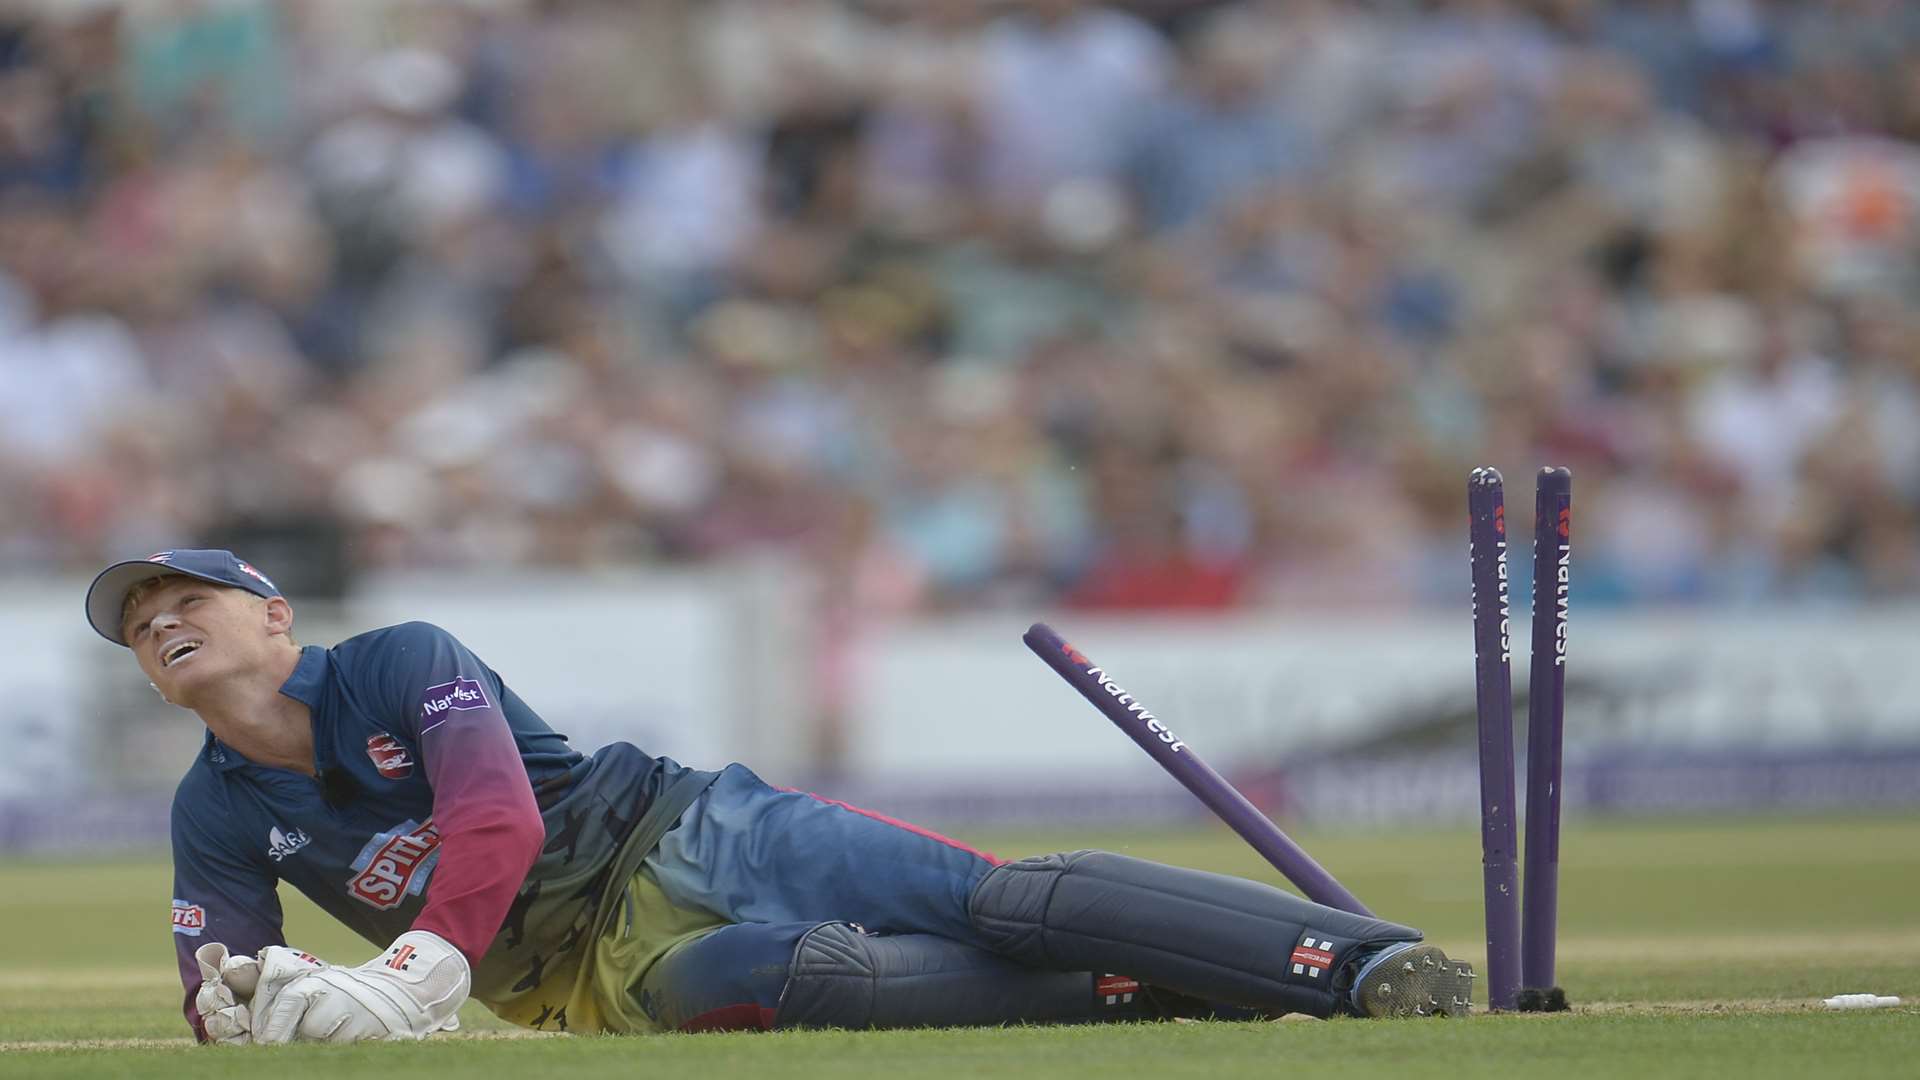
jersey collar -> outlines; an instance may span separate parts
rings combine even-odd
[[[316,770],[323,773],[336,764],[331,745],[329,722],[320,702],[328,687],[331,662],[329,649],[318,645],[303,646],[301,656],[292,672],[280,689],[280,693],[307,706],[310,714]]]
[[[301,656],[292,672],[279,691],[283,695],[303,703],[311,709],[317,708],[326,683],[328,668],[328,651],[320,645],[307,645],[302,648]]]
[[[219,740],[211,730],[206,730],[202,754],[206,761],[215,769],[224,773],[251,763],[249,760]]]
[[[329,661],[328,652],[323,646],[309,645],[304,647],[292,673],[279,690],[281,694],[305,704],[317,719],[319,713],[318,704],[326,683]],[[203,746],[203,756],[217,771],[226,772],[253,763],[220,740],[208,729]],[[333,763],[317,730],[315,736],[316,767],[323,770]]]

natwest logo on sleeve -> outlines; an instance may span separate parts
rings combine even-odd
[[[206,916],[204,909],[200,906],[175,897],[172,901],[171,913],[172,929],[174,933],[195,937],[201,936],[205,928]]]
[[[418,824],[409,819],[391,830],[379,834],[370,839],[352,863],[355,874],[348,883],[348,893],[358,900],[380,910],[396,908],[409,896],[422,894],[436,862],[441,835],[431,821]]]
[[[458,676],[455,680],[429,687],[422,694],[421,730],[423,734],[445,720],[452,711],[488,708],[491,704],[479,681]]]

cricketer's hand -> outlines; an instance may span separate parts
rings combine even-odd
[[[214,942],[203,945],[194,953],[203,981],[194,1001],[209,1040],[218,1044],[238,1045],[252,1042],[251,1017],[265,1007],[280,988],[299,976],[323,967],[323,963],[306,953],[283,946],[268,946],[256,956],[230,954],[226,944]]]
[[[253,956],[231,956],[225,943],[211,942],[199,947],[194,954],[203,980],[195,996],[195,1006],[209,1041],[230,1046],[251,1042],[249,1002],[258,983],[259,961]]]
[[[300,1040],[344,1043],[370,1040],[421,1039],[435,1031],[457,1027],[456,1013],[468,996],[472,977],[467,959],[449,943],[431,932],[415,930],[402,935],[380,956],[354,969],[325,965],[300,974],[275,989],[270,998],[258,995],[252,1011],[251,1035],[256,1043],[271,1044]]]

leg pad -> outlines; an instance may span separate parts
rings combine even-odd
[[[899,1028],[1146,1019],[1153,1014],[1149,1003],[1131,979],[1102,985],[1117,992],[1096,994],[1096,979],[1087,972],[1034,970],[992,953],[948,939],[926,934],[874,935],[850,923],[836,922],[815,926],[797,943],[775,1019],[774,1027]]]
[[[1208,1001],[1225,1002],[1266,1011],[1330,1015],[1347,990],[1359,961],[1387,942],[1420,940],[1418,930],[1316,904],[1266,884],[1096,851],[1083,851],[1024,859],[992,869],[971,895],[969,909],[975,927],[996,951],[1028,965],[1057,969],[1125,971],[1149,983]]]

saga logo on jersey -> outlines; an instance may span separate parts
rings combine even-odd
[[[175,897],[172,901],[171,914],[172,932],[192,937],[201,937],[206,925],[206,915],[203,907]]]
[[[281,829],[276,826],[270,828],[268,855],[273,861],[278,862],[302,848],[311,842],[311,837],[302,830],[296,829],[288,833],[283,833]]]
[[[368,755],[381,776],[391,780],[400,780],[409,777],[413,772],[414,764],[405,746],[389,733],[382,732],[368,738],[366,745]]]
[[[355,874],[348,883],[349,895],[379,910],[387,910],[399,906],[407,896],[420,894],[425,888],[437,859],[441,836],[431,821],[418,824],[409,820],[370,839],[352,863]]]
[[[491,704],[478,680],[458,677],[451,681],[426,688],[422,694],[422,734],[444,720],[451,711],[487,708]]]

